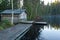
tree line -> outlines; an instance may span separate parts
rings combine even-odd
[[[12,1],[11,3],[12,0],[0,0],[0,10],[12,9]],[[20,7],[20,1],[18,0],[13,0],[13,4],[13,8],[16,9]]]
[[[59,15],[60,13],[60,2],[55,2],[50,4],[52,5],[49,5],[49,3],[46,5],[44,5],[44,1],[36,0],[24,0],[23,4],[24,3],[23,9],[24,7],[26,10],[27,15],[28,17],[27,16],[28,20],[33,20],[35,17],[40,16],[53,15]],[[11,4],[12,6],[11,1],[12,0],[0,0],[0,11],[2,11],[7,9],[11,9]],[[20,3],[19,0],[13,0],[13,1],[14,6],[13,4],[14,8],[15,9],[19,8]]]
[[[54,15],[59,15],[60,13],[60,2],[56,1],[58,2],[51,3],[51,5],[49,5],[49,3],[46,5],[44,5],[44,1],[36,0],[24,0],[24,8],[25,8],[28,15],[28,19],[33,19],[37,16],[41,16]]]

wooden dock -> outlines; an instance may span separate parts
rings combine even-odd
[[[33,24],[35,22],[33,21],[22,21],[19,23],[28,24]]]
[[[47,25],[47,22],[35,22],[35,24],[42,25]]]
[[[28,32],[32,25],[33,24],[40,24],[38,25],[43,24],[44,25],[48,23],[44,22],[40,22],[28,21],[24,21],[22,22],[21,22],[18,24],[12,27],[2,31],[0,31],[0,40],[18,40]]]
[[[23,36],[24,36],[25,33],[27,33],[32,25],[33,24],[20,24],[16,25],[13,27],[7,29],[3,31],[0,31],[0,40],[18,40]]]
[[[19,23],[31,24],[35,24],[33,23],[40,25],[47,25],[47,22],[42,22],[30,21],[23,21]]]

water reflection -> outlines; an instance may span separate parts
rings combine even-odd
[[[51,24],[43,26],[41,25],[36,25],[34,24],[31,28],[20,40],[60,40],[60,27],[56,25],[49,25]]]
[[[42,36],[43,39],[41,40],[60,40],[60,16],[47,16],[43,18],[45,18],[45,22],[46,21],[50,24],[46,26],[44,26],[44,28],[42,29],[41,36],[40,34],[38,38],[39,40]]]
[[[42,29],[41,35],[38,35],[44,38],[43,40],[60,40],[60,29],[56,29],[59,27],[56,26],[54,27],[50,25],[46,25],[48,26],[44,26],[44,29]],[[39,38],[40,38],[40,37],[39,36]]]
[[[52,25],[52,24],[55,25],[60,25],[60,15],[52,15],[50,16],[43,16],[42,18],[47,22]]]
[[[58,25],[54,24],[56,25],[52,25],[52,26],[55,30],[59,30],[60,28],[60,24]]]
[[[36,25],[34,24],[31,28],[20,40],[36,40],[42,31],[42,30],[40,29],[44,27],[40,25]]]
[[[45,22],[46,21],[50,24],[48,25],[43,25],[45,26],[40,25],[36,25],[34,24],[31,28],[20,40],[60,40],[60,16],[51,16],[47,17],[43,17],[45,18]]]

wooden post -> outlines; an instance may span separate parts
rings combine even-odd
[[[13,13],[14,15],[13,8],[13,0],[11,0],[12,4],[12,15],[11,24],[13,24]]]

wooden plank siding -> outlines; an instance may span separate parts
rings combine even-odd
[[[2,15],[1,16],[1,20],[7,20],[11,22],[12,16],[11,14],[4,14]],[[15,23],[19,22],[19,15],[14,15],[13,22],[14,20],[14,24]]]
[[[0,32],[0,40],[17,40],[25,35],[25,31],[26,33],[28,32],[32,25],[33,24],[18,24],[14,26],[5,30],[1,31]],[[26,32],[26,31],[27,31],[27,32]]]

